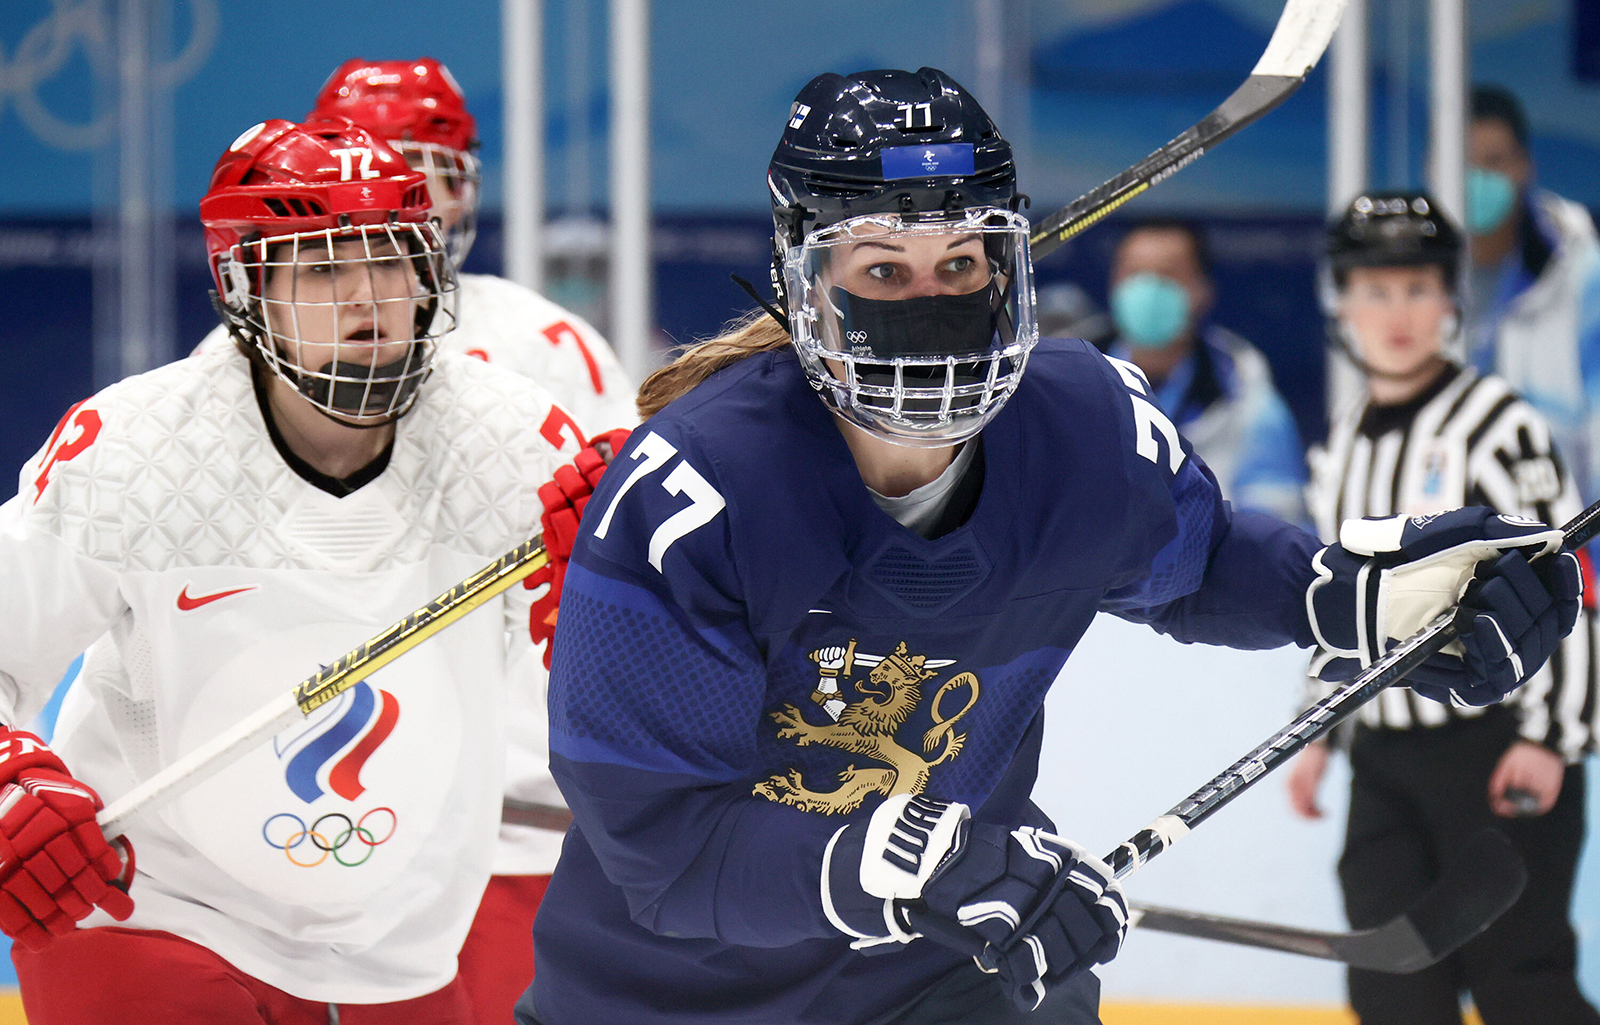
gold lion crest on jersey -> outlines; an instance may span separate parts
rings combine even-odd
[[[774,775],[754,785],[753,794],[807,811],[832,815],[853,812],[870,795],[916,794],[925,791],[933,768],[960,755],[967,734],[954,732],[957,723],[977,704],[981,686],[975,674],[965,671],[945,681],[933,695],[928,709],[934,725],[922,736],[922,755],[905,747],[894,736],[922,703],[923,690],[952,660],[931,660],[922,654],[910,654],[904,640],[887,656],[856,652],[857,641],[852,638],[846,646],[827,646],[811,651],[808,657],[818,665],[818,684],[811,697],[829,721],[818,725],[807,721],[798,707],[790,703],[768,714],[779,726],[778,737],[805,746],[817,744],[835,748],[884,764],[864,767],[851,764],[838,774],[838,787],[824,792],[808,788],[798,768]],[[851,685],[862,697],[849,702],[841,685]],[[967,700],[952,714],[946,715],[947,708],[964,693]],[[861,667],[870,667],[864,679],[851,677]]]

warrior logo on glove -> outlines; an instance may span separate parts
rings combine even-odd
[[[926,789],[934,767],[956,758],[966,740],[966,733],[955,733],[956,724],[978,703],[981,687],[976,675],[965,671],[943,682],[927,707],[933,725],[922,733],[918,747],[929,756],[919,755],[896,739],[896,733],[922,705],[922,687],[955,661],[910,654],[904,640],[887,656],[856,652],[856,638],[843,647],[831,646],[814,649],[808,657],[818,665],[818,684],[811,697],[830,721],[818,726],[806,720],[799,707],[789,703],[768,715],[779,725],[778,739],[795,741],[801,746],[820,744],[885,763],[886,767],[858,768],[852,764],[839,773],[839,787],[827,792],[807,788],[799,768],[776,774],[754,786],[755,795],[805,810],[829,815],[853,812],[871,795],[920,794]],[[871,668],[866,678],[853,684],[861,699],[847,703],[841,687],[859,665]]]

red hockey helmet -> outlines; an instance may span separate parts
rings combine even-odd
[[[465,107],[463,91],[445,66],[434,59],[426,57],[411,61],[370,61],[358,58],[346,61],[333,73],[318,94],[312,114],[345,116],[386,139],[432,143],[463,152],[476,148],[475,121]]]
[[[454,272],[437,225],[431,219],[425,176],[365,129],[342,117],[297,124],[283,120],[266,121],[240,135],[218,162],[200,211],[220,311],[233,332],[255,347],[270,369],[326,413],[356,425],[386,422],[406,412],[430,370],[438,338],[453,327]]]
[[[427,174],[436,217],[442,221],[453,260],[460,265],[475,238],[477,209],[481,188],[481,168],[473,151],[477,148],[474,119],[466,109],[462,90],[447,68],[436,60],[426,57],[408,61],[370,61],[359,58],[348,60],[337,69],[320,90],[310,117],[344,116],[363,126],[403,155],[411,165]]]

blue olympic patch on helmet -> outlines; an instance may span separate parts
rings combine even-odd
[[[974,147],[970,142],[884,148],[881,154],[883,178],[888,179],[971,175],[975,173]]]

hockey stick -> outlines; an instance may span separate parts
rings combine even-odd
[[[100,811],[97,822],[108,839],[122,834],[127,820],[136,813],[154,809],[216,773],[270,737],[334,699],[372,673],[396,659],[548,563],[541,535],[529,540],[311,676],[220,735],[178,759]]]
[[[1131,838],[1105,859],[1119,879],[1131,874],[1310,743],[1331,730],[1382,691],[1396,683],[1458,637],[1455,608],[1445,612],[1325,698],[1312,705],[1282,729]],[[1562,527],[1564,550],[1576,551],[1600,533],[1600,502],[1596,502]]]
[[[1290,758],[1306,745],[1327,733],[1388,687],[1393,685],[1457,638],[1456,609],[1447,610],[1324,699],[1311,706],[1274,735],[1147,826],[1104,859],[1118,880],[1132,874]],[[1449,905],[1429,892],[1403,916],[1443,956],[1486,928],[1505,907],[1494,908],[1495,900],[1470,907]],[[918,931],[937,932],[947,941],[967,946],[975,957],[983,957],[986,944],[975,932],[912,910],[909,921]],[[1598,501],[1563,526],[1563,548],[1570,551],[1581,548],[1600,533],[1600,505]]]
[[[1319,931],[1217,916],[1130,902],[1130,926],[1336,961],[1355,967],[1390,973],[1410,973],[1434,965],[1484,929],[1519,898],[1527,879],[1526,869],[1510,842],[1499,832],[1487,828],[1467,840],[1441,879],[1403,913],[1379,927],[1342,933]]]
[[[1223,103],[1195,125],[1138,163],[1046,218],[1034,230],[1030,240],[1032,259],[1038,260],[1130,200],[1188,165],[1231,135],[1260,119],[1295,92],[1325,51],[1340,20],[1347,0],[1287,0],[1267,47],[1249,77]]]
[[[565,833],[573,821],[572,811],[563,807],[534,802],[527,802],[505,797],[502,807],[501,822],[554,832]]]

